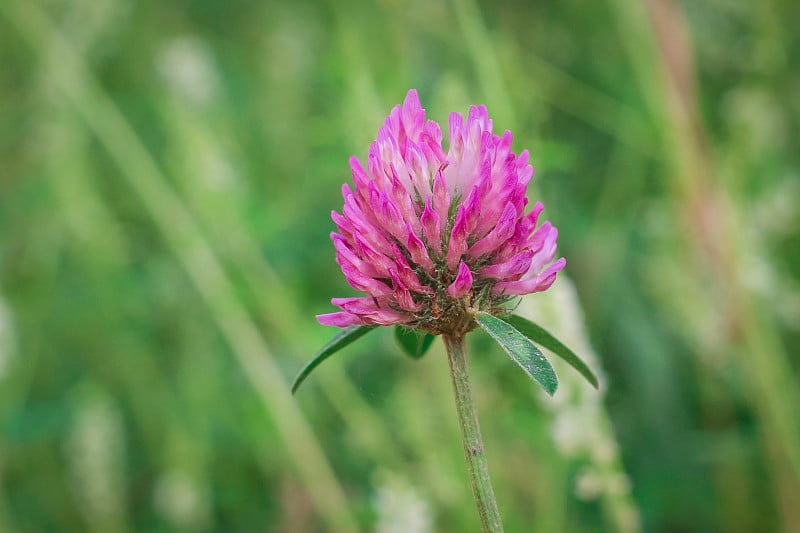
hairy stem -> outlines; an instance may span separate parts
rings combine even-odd
[[[457,336],[443,336],[447,351],[464,449],[471,486],[481,520],[484,533],[503,532],[502,522],[492,487],[475,407],[471,390],[465,344],[463,335]]]

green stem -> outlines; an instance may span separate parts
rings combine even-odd
[[[482,524],[484,533],[503,532],[502,522],[492,487],[475,407],[472,396],[464,337],[443,335],[447,351],[459,420],[470,482]]]

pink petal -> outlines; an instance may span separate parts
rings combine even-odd
[[[469,258],[475,259],[495,251],[511,237],[512,237],[516,228],[516,210],[512,203],[508,203],[496,225],[488,234],[473,245],[469,250]]]
[[[421,105],[417,91],[411,88],[408,92],[402,106],[401,118],[404,131],[408,137],[416,140],[423,127],[425,116],[425,112]]]
[[[341,235],[332,233],[331,237],[333,241],[336,252],[336,259],[338,264],[344,268],[345,265],[348,265],[354,269],[370,277],[376,277],[380,276],[379,270],[373,265],[365,261],[352,250]]]
[[[359,252],[363,262],[371,266],[373,271],[378,273],[373,277],[388,277],[389,269],[393,267],[394,263],[390,258],[374,249],[362,238],[360,234],[356,234],[354,237]],[[364,269],[359,270],[364,271]]]
[[[462,261],[459,265],[458,273],[453,283],[448,287],[447,292],[452,298],[460,298],[469,293],[473,283],[473,278],[468,266]]]
[[[426,272],[433,273],[434,265],[428,254],[424,244],[413,231],[410,225],[406,225],[407,235],[406,247],[413,261],[422,267]]]
[[[471,191],[464,205],[466,225],[466,230],[468,234],[471,234],[476,228],[481,212],[480,196],[479,187],[475,187]]]
[[[463,150],[464,119],[462,115],[458,113],[450,113],[449,118],[449,128],[450,150],[455,154],[460,155]]]
[[[480,272],[481,277],[490,278],[506,281],[510,281],[514,278],[520,276],[529,270],[534,254],[529,250],[524,250],[504,262],[490,265],[483,268]]]
[[[341,297],[339,298],[332,298],[331,303],[345,311],[357,314],[374,311],[378,309],[377,299],[372,297]]]
[[[366,188],[369,182],[371,181],[367,173],[356,156],[351,156],[349,161],[352,173],[354,184],[357,190],[359,189]]]
[[[406,324],[416,320],[414,316],[407,313],[390,310],[380,310],[365,316],[365,317],[370,323],[385,326],[399,324]]]
[[[467,249],[467,234],[465,209],[462,204],[458,209],[448,245],[448,250],[446,259],[446,263],[450,271],[455,271],[461,258]]]
[[[391,295],[393,291],[385,284],[361,272],[349,264],[343,262],[340,266],[345,277],[349,284],[355,289],[366,293],[374,297],[378,297]]]
[[[474,105],[470,107],[466,123],[466,128],[471,134],[473,129],[477,129],[481,133],[485,131],[491,132],[493,125],[492,121],[488,116],[487,108],[483,105],[474,106]]]
[[[356,316],[361,324],[378,324],[385,325],[399,323],[407,323],[414,320],[413,315],[403,312],[390,309],[386,307],[388,299],[384,298],[357,297],[353,298],[334,298],[330,301],[344,310],[344,314]],[[334,317],[332,320],[346,321],[350,317]],[[337,315],[340,313],[334,313],[331,315]]]
[[[334,222],[339,230],[340,231],[345,234],[352,235],[355,230],[352,224],[347,218],[341,215],[335,211],[331,211],[331,217]]]
[[[431,182],[430,169],[427,161],[421,149],[414,142],[409,142],[403,157],[407,163],[411,181],[416,189],[418,196],[424,198],[430,196],[432,192],[430,184]]]
[[[492,291],[494,294],[521,295],[537,292],[541,292],[549,288],[556,279],[557,272],[563,269],[566,263],[565,259],[561,258],[540,274],[532,278],[517,281],[496,283]]]
[[[426,201],[425,208],[420,219],[423,229],[425,238],[429,246],[437,255],[441,255],[442,250],[441,237],[441,225],[439,215],[432,209],[430,196]]]
[[[375,208],[376,212],[381,213],[383,225],[391,235],[398,239],[403,237],[405,226],[404,218],[397,206],[388,196],[385,191],[381,191],[379,199]]]
[[[534,233],[529,239],[522,244],[526,248],[538,252],[543,246],[545,242],[554,228],[549,221],[545,221]]]
[[[523,217],[521,221],[525,226],[529,228],[529,234],[535,228],[537,224],[538,218],[544,208],[544,206],[541,202],[537,202],[528,214]]]
[[[399,211],[403,220],[410,224],[415,233],[421,233],[421,228],[419,220],[415,210],[414,203],[405,188],[396,176],[393,176],[390,191],[390,199],[393,200]]]
[[[383,232],[369,221],[366,216],[355,203],[352,196],[345,203],[343,210],[346,218],[352,223],[355,233],[360,233],[366,242],[368,242],[373,248],[382,253],[387,254],[390,252],[391,248],[390,244]]]
[[[544,241],[538,251],[536,251],[529,272],[524,277],[536,274],[547,264],[551,261],[555,255],[557,244],[558,229],[547,223],[542,226],[548,225],[549,230],[545,236]]]
[[[447,221],[449,218],[449,212],[451,200],[449,190],[443,174],[443,169],[439,169],[434,179],[433,192],[433,205],[441,221]]]
[[[394,297],[399,307],[407,311],[415,312],[419,310],[421,306],[414,301],[410,291],[402,282],[398,274],[395,270],[391,270],[390,274],[394,287]]]
[[[363,317],[347,312],[333,312],[335,313],[320,314],[315,317],[320,324],[338,327],[345,327],[355,325],[365,325],[369,323],[362,318]]]

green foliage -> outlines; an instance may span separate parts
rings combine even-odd
[[[529,149],[536,172],[528,196],[560,230],[559,249],[578,292],[579,310],[555,300],[549,313],[529,315],[581,355],[594,348],[604,392],[591,391],[573,371],[559,371],[562,403],[531,397],[529,385],[483,335],[469,336],[470,365],[486,448],[508,531],[635,531],[636,508],[647,531],[798,531],[800,366],[798,209],[800,46],[797,0],[662,2],[359,1],[165,2],[1,0],[0,5],[0,513],[0,531],[338,531],[337,493],[362,531],[391,523],[393,501],[442,533],[476,530],[442,343],[414,364],[385,354],[394,349],[389,331],[372,333],[349,347],[348,357],[330,357],[307,393],[291,398],[292,375],[331,335],[312,315],[332,311],[330,297],[355,295],[338,271],[329,235],[352,153],[363,159],[387,111],[413,86],[446,135],[447,113],[485,102],[498,131],[513,131],[513,150]],[[334,482],[302,469],[322,451]],[[594,442],[600,428],[610,437],[600,448]],[[552,291],[529,298],[550,302]]]
[[[300,386],[315,368],[332,355],[376,328],[373,326],[349,326],[340,331],[322,348],[313,357],[298,373],[294,380],[290,391],[294,394]]]
[[[548,394],[553,395],[557,389],[558,381],[555,372],[540,350],[524,335],[507,322],[484,312],[478,312],[475,318],[478,323],[526,373],[543,387]]]
[[[414,359],[421,359],[427,352],[435,339],[435,336],[429,333],[410,329],[399,326],[395,326],[394,331],[394,335],[398,345],[405,354]]]
[[[599,388],[598,380],[596,376],[588,366],[576,354],[543,328],[537,324],[519,315],[512,315],[504,320],[530,340],[538,343],[555,354],[560,357],[585,377],[588,382],[595,388]]]

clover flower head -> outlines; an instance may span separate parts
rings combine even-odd
[[[484,105],[472,106],[466,118],[456,112],[449,116],[449,148],[443,149],[441,127],[434,121],[426,120],[416,90],[411,89],[403,104],[393,108],[370,148],[365,169],[355,156],[350,159],[354,188],[343,185],[344,206],[341,213],[331,212],[338,231],[331,234],[338,263],[350,285],[368,296],[331,299],[342,311],[317,316],[319,323],[342,327],[354,325],[402,325],[438,334],[463,333],[474,328],[473,311],[484,311],[494,314],[505,311],[504,305],[514,296],[543,291],[550,287],[566,262],[563,257],[554,262],[558,230],[548,222],[537,225],[544,206],[538,201],[526,214],[526,188],[533,175],[527,149],[518,154],[511,151],[512,132],[497,136]]]

